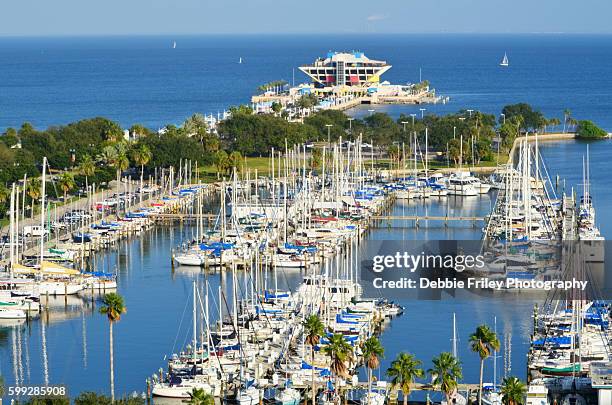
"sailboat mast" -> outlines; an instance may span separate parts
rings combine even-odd
[[[197,314],[196,293],[197,295],[196,286],[196,281],[193,281],[193,354],[194,368],[195,366],[196,359],[197,343]]]
[[[43,156],[42,175],[42,180],[41,189],[42,187],[41,196],[41,231],[42,233],[40,239],[40,264],[42,270],[42,263],[44,255],[45,226],[45,205],[46,183],[46,174],[47,158]]]

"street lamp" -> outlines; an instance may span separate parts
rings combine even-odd
[[[329,147],[331,145],[330,138],[330,130],[333,125],[331,124],[325,124],[326,128],[327,126],[328,132],[328,143]]]
[[[412,117],[412,125],[414,128],[416,114],[413,113],[409,115]]]
[[[426,111],[426,108],[422,108],[418,109],[421,111],[421,117],[423,120],[424,116],[424,111]]]
[[[503,117],[503,124],[507,123],[506,122],[506,115],[503,113],[499,114]]]
[[[349,132],[352,136],[352,121],[355,119],[351,117],[352,118],[348,118],[349,124]]]
[[[454,126],[453,129],[453,139],[456,139],[456,126]]]
[[[406,124],[408,124],[408,121],[401,121],[401,124],[403,124],[403,131],[405,134],[406,130]]]
[[[469,109],[466,111],[468,111],[470,118],[472,116],[472,112],[475,111],[473,109]]]
[[[368,111],[370,114],[371,116],[375,110],[376,109],[368,109]]]

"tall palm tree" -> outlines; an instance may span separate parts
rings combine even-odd
[[[331,361],[330,370],[337,377],[341,377],[345,378],[348,377],[348,373],[347,362],[351,362],[353,359],[353,347],[345,340],[343,335],[338,333],[339,334],[334,334],[329,338],[329,342],[323,349],[324,353],[329,356]]]
[[[526,385],[520,380],[517,377],[512,376],[504,378],[501,389],[502,396],[502,400],[505,405],[520,405],[524,404],[527,391]]]
[[[386,372],[387,376],[392,377],[391,383],[393,388],[402,390],[403,396],[403,404],[407,405],[411,390],[411,385],[416,378],[423,378],[425,374],[424,370],[419,367],[423,364],[411,354],[400,352],[395,360],[394,359]]]
[[[479,392],[479,405],[482,403],[482,390],[483,382],[484,360],[490,356],[493,351],[499,350],[500,344],[498,337],[487,325],[480,325],[469,338],[471,350],[479,355],[480,359],[480,369]]]
[[[140,196],[140,200],[142,203],[142,192],[144,177],[144,166],[149,163],[152,157],[152,154],[149,148],[145,144],[141,144],[138,148],[133,151],[133,158],[136,164],[141,165],[140,188],[141,189]]]
[[[563,130],[564,134],[566,132],[566,128],[568,120],[569,119],[571,115],[571,111],[569,109],[565,109],[564,112]]]
[[[447,403],[451,403],[451,397],[456,391],[458,384],[458,380],[463,378],[461,366],[460,362],[449,352],[443,352],[432,360],[433,367],[427,371],[432,377],[432,384],[437,387],[444,393]]]
[[[229,158],[227,153],[223,150],[220,150],[216,152],[214,160],[214,164],[216,168],[217,175],[217,179],[219,179],[221,174],[225,174],[226,173],[228,169],[227,168],[229,164],[228,160]]]
[[[121,315],[127,311],[127,308],[125,307],[123,297],[116,293],[108,293],[103,300],[103,305],[100,309],[100,313],[107,316],[109,323],[109,332],[110,354],[110,379],[111,398],[114,403],[114,359],[113,336],[113,324],[121,319]]]
[[[85,176],[86,190],[88,190],[88,178],[95,174],[96,166],[94,161],[90,155],[86,154],[83,157],[79,165],[78,171],[81,175]]]
[[[214,405],[214,397],[203,389],[193,388],[193,390],[188,393],[190,399],[183,400],[182,402],[192,405]]]
[[[306,318],[303,324],[305,336],[305,343],[310,346],[311,362],[311,383],[312,405],[316,405],[316,382],[314,376],[315,367],[314,366],[314,348],[319,342],[321,337],[325,331],[324,325],[318,315],[313,314]]]
[[[191,136],[198,135],[198,133],[206,132],[207,128],[207,124],[204,116],[200,113],[194,113],[192,116],[186,119],[183,125],[185,131],[187,136]]]
[[[58,184],[61,189],[62,189],[63,193],[63,201],[66,202],[67,194],[69,191],[73,189],[76,185],[73,175],[70,173],[65,172],[61,174],[58,180]]]
[[[372,336],[365,340],[361,346],[362,353],[365,365],[368,370],[368,403],[370,402],[370,398],[369,393],[371,392],[372,376],[372,372],[380,366],[380,358],[384,357],[384,349],[381,344],[379,340],[376,336]]]
[[[31,217],[34,218],[34,211],[35,201],[41,197],[41,180],[34,178],[28,180],[27,189],[26,188],[27,194],[31,200]]]

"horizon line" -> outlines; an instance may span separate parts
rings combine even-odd
[[[425,36],[448,35],[472,35],[477,36],[484,35],[515,36],[533,35],[592,36],[611,36],[612,32],[565,32],[561,31],[503,32],[448,31],[416,32],[357,32],[336,31],[332,32],[319,32],[315,33],[303,32],[244,32],[240,33],[220,32],[198,33],[79,33],[27,34],[0,33],[0,38],[93,38],[116,37],[194,37],[199,36],[203,37],[208,36],[284,36],[288,35],[299,36],[323,36],[327,35],[348,36],[358,36],[421,35]]]

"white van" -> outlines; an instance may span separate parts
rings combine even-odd
[[[49,231],[38,225],[39,226],[24,226],[23,231],[23,235],[26,237],[40,237],[49,233]]]

